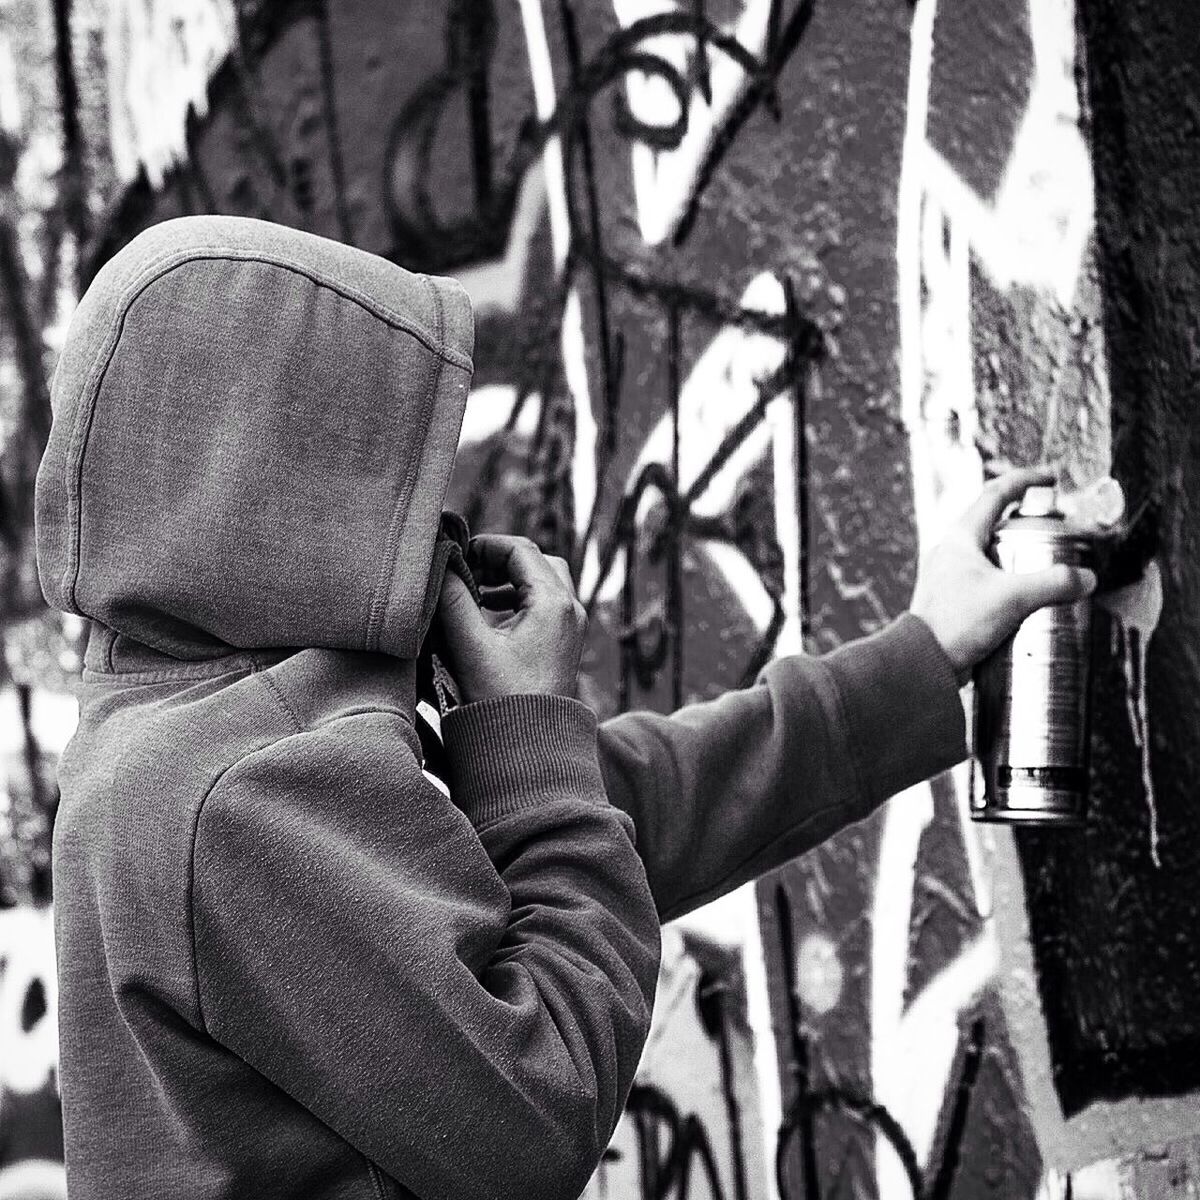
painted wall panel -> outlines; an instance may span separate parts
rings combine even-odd
[[[1073,487],[1115,473],[1137,518],[1098,620],[1095,821],[1083,837],[981,830],[965,819],[970,763],[910,791],[812,854],[693,918],[673,934],[657,1022],[633,1103],[588,1196],[923,1196],[961,1200],[1159,1193],[1139,1155],[1196,1133],[1200,1071],[1192,997],[1197,983],[1192,740],[1198,638],[1188,604],[1192,580],[1195,340],[1188,317],[1196,287],[1194,67],[1187,5],[847,0],[424,0],[398,7],[371,0],[144,6],[112,0],[99,24],[74,13],[81,94],[97,98],[79,141],[90,167],[83,277],[144,225],[188,211],[235,212],[292,223],[464,281],[478,308],[477,372],[450,497],[476,528],[519,529],[570,559],[592,619],[582,690],[603,716],[634,705],[665,709],[745,683],[775,654],[824,652],[883,624],[907,605],[919,556],[1001,463],[1056,459]],[[18,642],[70,652],[55,624],[39,617]],[[11,7],[13,28],[53,49],[55,28]],[[9,353],[0,382],[16,398],[32,370]],[[0,1101],[0,1170],[20,1115]],[[25,236],[31,279],[44,269],[37,236]],[[56,311],[39,314],[52,362]]]

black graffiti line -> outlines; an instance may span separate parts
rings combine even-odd
[[[20,251],[18,231],[8,212],[10,205],[3,205],[0,209],[0,302],[7,317],[22,387],[17,431],[10,437],[8,450],[17,460],[9,485],[0,487],[0,536],[9,547],[16,548],[29,530],[32,517],[33,479],[49,434],[50,412],[48,388],[41,356],[41,339],[29,301],[29,286]]]
[[[600,351],[603,418],[601,445],[605,464],[616,454],[617,422],[623,360],[623,339],[616,346],[611,332],[605,274],[592,259]],[[586,106],[581,106],[576,119],[569,123],[563,134],[563,153],[566,184],[564,191],[570,225],[574,229],[580,226],[578,215],[574,210],[571,164],[577,148],[582,158],[590,242],[599,258],[602,254],[599,203],[596,190],[594,156]],[[572,90],[580,91],[581,57],[577,28],[569,0],[559,0]],[[605,474],[603,465],[598,473]]]
[[[23,750],[26,768],[28,773],[33,806],[39,811],[42,807],[42,782],[40,768],[41,751],[34,732],[32,718],[32,688],[27,684],[19,684],[16,689],[22,721],[23,735]]]
[[[671,477],[663,472],[661,489],[666,497],[668,490],[683,510],[687,512],[727,461],[763,421],[767,405],[778,392],[777,372],[759,385],[759,399],[725,435],[684,495],[676,497],[674,482],[666,483]],[[656,481],[657,477],[644,471],[631,492],[623,498],[613,523],[613,531],[599,552],[599,568],[595,585],[584,601],[585,607],[591,613],[614,565],[617,553],[635,539],[632,523],[637,504],[648,483]],[[689,514],[687,524],[693,520]]]
[[[669,1096],[653,1085],[635,1084],[630,1093],[626,1109],[633,1119],[638,1145],[642,1196],[647,1200],[665,1200],[673,1194],[673,1200],[688,1200],[692,1165],[698,1157],[712,1200],[723,1200],[725,1196],[712,1146],[702,1123],[696,1113],[683,1117]],[[665,1157],[660,1153],[658,1131],[659,1124],[665,1125],[669,1135]]]
[[[937,1172],[928,1192],[928,1200],[951,1200],[953,1185],[960,1160],[962,1143],[970,1107],[970,1102],[982,1062],[986,1028],[983,1018],[978,1018],[971,1023],[960,1079],[954,1093],[954,1102]]]
[[[810,1086],[808,1045],[804,1037],[795,961],[795,933],[790,897],[785,886],[781,882],[775,886],[774,898],[784,980],[784,989],[788,1015],[788,1070],[796,1089],[796,1095],[787,1120],[782,1123],[778,1136],[776,1170],[780,1198],[786,1197],[784,1164],[790,1121],[800,1144],[805,1200],[820,1200],[815,1140],[811,1111],[803,1107],[813,1093]]]
[[[742,127],[760,104],[765,104],[776,122],[782,120],[782,110],[776,90],[776,79],[798,45],[811,19],[815,6],[815,0],[802,0],[782,31],[768,46],[768,58],[764,70],[749,79],[746,89],[734,104],[710,142],[698,171],[690,200],[676,228],[673,240],[677,246],[686,240],[696,220],[703,195]],[[781,0],[773,0],[771,15],[772,25],[777,27]]]
[[[206,213],[216,211],[218,207],[215,197],[198,153],[198,142],[200,131],[200,122],[194,106],[189,102],[185,116],[185,145],[186,149],[185,168],[182,178],[189,179],[194,182],[200,196],[200,210]]]
[[[667,582],[667,618],[673,646],[672,665],[672,708],[677,709],[683,705],[683,663],[682,644],[684,624],[684,591],[682,583],[682,535],[686,508],[680,490],[681,323],[680,311],[672,305],[668,310],[668,388],[672,427],[670,472],[673,486],[668,512],[666,553],[668,559]]]
[[[707,38],[703,32],[696,34],[696,84],[707,106],[711,107],[713,100],[710,63],[707,47]],[[705,9],[705,0],[692,0],[693,16],[699,26],[703,27],[708,24]]]
[[[626,569],[622,587],[622,623],[618,639],[621,649],[621,669],[618,687],[618,704],[622,711],[629,707],[631,676],[636,678],[643,689],[651,687],[658,672],[666,662],[669,631],[653,618],[655,639],[649,651],[642,647],[642,625],[635,620],[634,609],[637,574],[637,556],[635,552],[637,539],[636,514],[643,495],[653,487],[664,497],[669,509],[677,502],[677,493],[666,467],[658,463],[649,463],[642,469],[632,491],[621,499],[617,521],[617,532],[614,542],[625,549]]]
[[[790,1141],[801,1127],[803,1121],[824,1114],[842,1112],[864,1128],[882,1135],[894,1150],[902,1166],[914,1200],[923,1200],[924,1186],[916,1153],[900,1124],[883,1105],[845,1089],[828,1088],[798,1096],[788,1110],[780,1127],[776,1153],[776,1176],[781,1200],[789,1200],[792,1193],[787,1181],[786,1159]],[[811,1200],[813,1193],[803,1192],[804,1200]]]
[[[41,256],[42,270],[34,311],[38,314],[39,325],[44,328],[52,322],[59,301],[60,274],[62,262],[62,247],[66,231],[64,214],[60,203],[53,203],[45,213],[41,238],[42,250]],[[82,270],[82,256],[77,256],[76,271]]]
[[[604,257],[602,263],[607,275],[623,284],[632,294],[680,304],[691,315],[703,317],[714,322],[785,339],[799,336],[801,343],[810,343],[815,354],[822,345],[824,340],[817,326],[806,319],[801,330],[789,328],[789,316],[748,307],[699,286],[680,281],[656,279],[635,266]]]
[[[63,144],[63,163],[59,185],[66,222],[78,246],[86,244],[90,231],[90,218],[87,201],[88,182],[84,141],[80,118],[80,97],[73,52],[71,22],[72,0],[53,0],[53,12],[55,47],[55,63]]]
[[[315,6],[318,50],[320,64],[322,105],[326,127],[328,152],[340,240],[354,246],[354,237],[347,197],[345,170],[337,113],[336,90],[330,12],[327,0],[318,0]]]
[[[489,62],[495,42],[495,11],[491,0],[471,0],[467,5],[465,66],[468,78],[469,124],[476,206],[479,211],[487,211],[492,201],[493,171],[491,136]]]
[[[742,1136],[741,1112],[737,1094],[737,1081],[734,1066],[728,1010],[730,1002],[730,987],[723,979],[712,979],[705,990],[703,973],[697,1000],[716,1000],[716,1032],[718,1045],[722,1092],[725,1104],[730,1140],[730,1157],[732,1165],[735,1200],[749,1200]]]
[[[242,8],[237,5],[237,36],[228,61],[231,68],[230,77],[234,84],[233,91],[238,98],[241,118],[249,128],[252,142],[276,190],[280,192],[287,186],[287,170],[276,139],[265,122],[259,118],[260,96],[257,63],[251,60]]]
[[[793,448],[796,495],[795,499],[799,528],[799,616],[802,648],[807,649],[811,638],[811,579],[809,522],[810,510],[810,489],[808,443],[808,417],[809,381],[819,366],[820,356],[800,347],[794,340],[788,343],[788,357],[783,365],[785,377],[792,381],[793,401]],[[783,281],[786,312],[793,326],[799,326],[802,320],[793,279],[789,274]],[[820,331],[813,326],[812,335],[820,338]]]
[[[621,94],[617,98],[617,124],[622,133],[660,149],[677,147],[686,131],[689,95],[682,77],[670,63],[637,47],[640,41],[667,33],[692,34],[704,47],[715,46],[756,77],[767,68],[741,43],[695,13],[676,12],[642,19],[611,36],[588,64],[579,64],[577,77],[558,99],[554,112],[542,123],[530,115],[522,124],[523,135],[513,151],[502,184],[495,189],[495,202],[448,231],[434,217],[427,189],[431,174],[427,166],[434,142],[429,126],[438,124],[437,106],[457,85],[458,56],[451,53],[449,67],[408,104],[396,123],[384,164],[385,197],[389,200],[392,223],[408,247],[428,255],[433,240],[451,233],[461,246],[454,258],[464,258],[464,250],[473,247],[497,250],[496,231],[507,226],[521,178],[552,136],[561,135],[570,158],[585,111],[598,92],[634,70],[660,77],[674,93],[680,110],[676,121],[666,128],[649,125],[632,118]],[[414,202],[423,225],[415,226],[397,211],[389,181],[395,156],[403,142],[398,131],[417,125],[425,130],[418,144],[418,157],[409,174],[415,191]],[[483,138],[482,130],[472,129],[472,140],[477,146]],[[571,20],[567,18],[564,27],[570,40]],[[405,258],[396,247],[391,257]],[[572,234],[580,233],[576,220]]]
[[[772,76],[798,43],[800,24],[789,22],[793,37],[770,38],[762,60],[705,18],[702,3],[693,3],[691,11],[661,14],[638,21],[611,36],[588,63],[579,62],[577,80],[558,100],[554,113],[544,123],[527,118],[502,180],[493,190],[491,209],[478,217],[495,228],[506,225],[495,217],[510,209],[518,182],[555,132],[563,135],[568,180],[574,181],[586,134],[587,111],[592,99],[603,88],[632,71],[660,75],[678,98],[679,114],[665,128],[622,118],[618,104],[618,122],[627,136],[660,146],[677,145],[686,131],[690,92],[674,66],[639,47],[642,41],[668,33],[691,34],[696,40],[696,60],[705,74],[710,49],[728,56],[745,70],[755,93],[769,102],[774,94]],[[599,222],[593,219],[594,236],[573,212],[563,303],[578,268],[590,269],[604,299],[598,315],[609,321],[607,284],[612,283],[633,295],[652,298],[682,313],[802,341],[794,322],[779,314],[755,312],[706,289],[675,280],[653,277],[637,264],[614,261],[598,244]],[[318,0],[296,0],[260,9],[243,39],[248,56],[262,53],[276,35],[304,16],[317,17],[322,66],[328,76],[333,58],[327,7]],[[620,391],[610,382],[619,376],[622,343],[619,330],[615,337],[600,340],[610,348],[607,397],[608,411],[616,413]],[[594,535],[596,516],[607,492],[608,462],[597,473],[600,483],[582,546]],[[480,106],[475,103],[472,136],[476,162],[485,139],[480,128]],[[331,151],[338,152],[336,116],[326,105]],[[275,175],[279,157],[258,144],[269,174]],[[476,83],[481,68],[478,35],[466,57],[474,58]],[[427,229],[436,224],[431,207],[422,201],[421,219]],[[819,336],[810,325],[802,333],[810,346],[819,346]],[[433,143],[428,126],[420,152],[427,158]],[[477,186],[477,205],[487,187]],[[547,496],[557,494],[547,480]],[[612,543],[614,528],[603,541]],[[202,175],[194,181],[204,187]],[[778,629],[771,629],[771,644]]]
[[[394,242],[389,257],[412,266],[441,270],[502,255],[522,181],[549,135],[539,137],[537,120],[530,114],[520,123],[520,134],[498,183],[494,167],[491,135],[489,64],[496,42],[493,0],[456,0],[447,13],[444,65],[409,97],[391,128],[382,164],[382,194]],[[431,187],[437,176],[432,166],[434,152],[443,142],[437,137],[447,104],[461,90],[466,96],[475,213],[443,224],[435,212]]]

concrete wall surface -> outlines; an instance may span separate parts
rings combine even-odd
[[[1200,10],[1187,0],[414,0],[0,0],[0,618],[5,650],[0,731],[0,1198],[64,1195],[55,1075],[54,978],[47,871],[55,757],[71,731],[81,629],[44,611],[32,570],[29,488],[47,421],[46,381],[75,299],[99,266],[142,227],[185,212],[231,212],[289,223],[464,282],[477,308],[476,372],[449,500],[476,528],[522,532],[569,560],[592,617],[581,692],[604,717],[634,706],[666,710],[749,683],[774,656],[823,653],[881,627],[907,607],[919,558],[1001,465],[1053,460],[1072,489],[1113,474],[1127,493],[1131,528],[1096,611],[1092,814],[1083,832],[1011,832],[969,821],[972,761],[910,790],[803,858],[668,928],[656,1021],[627,1113],[587,1194],[590,1200],[878,1197],[882,1200],[1097,1200],[1200,1196],[1200,824],[1195,813],[1200,713],[1200,339],[1193,314],[1200,299]]]

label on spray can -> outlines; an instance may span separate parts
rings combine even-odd
[[[1035,612],[975,670],[975,751],[983,777],[982,795],[972,786],[971,813],[976,820],[1044,824],[1079,824],[1084,820],[1087,804],[1091,710],[1091,600],[1088,596],[1072,603],[1045,607]],[[1092,541],[1071,529],[1057,507],[1054,488],[1029,488],[1016,512],[998,525],[991,548],[993,560],[1004,570],[1025,574],[1063,562],[1073,566],[1094,566]]]

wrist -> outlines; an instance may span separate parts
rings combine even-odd
[[[452,799],[477,826],[525,807],[564,797],[605,797],[598,757],[597,720],[594,711],[576,699],[539,693],[515,693],[466,703],[445,716],[442,727],[449,767]]]
[[[498,680],[462,687],[463,703],[482,703],[516,697],[548,696],[569,699],[577,699],[578,691],[576,680],[550,679],[531,679],[517,682]]]
[[[908,613],[921,621],[932,636],[933,640],[941,651],[960,689],[970,681],[973,667],[973,663],[968,655],[962,651],[956,640],[939,629],[939,624],[936,619],[915,608],[910,608]]]
[[[919,606],[910,606],[909,613],[919,619],[932,635],[934,640],[942,651],[960,689],[970,681],[973,665],[970,655],[963,651],[956,639],[943,631],[936,617],[923,611]]]

